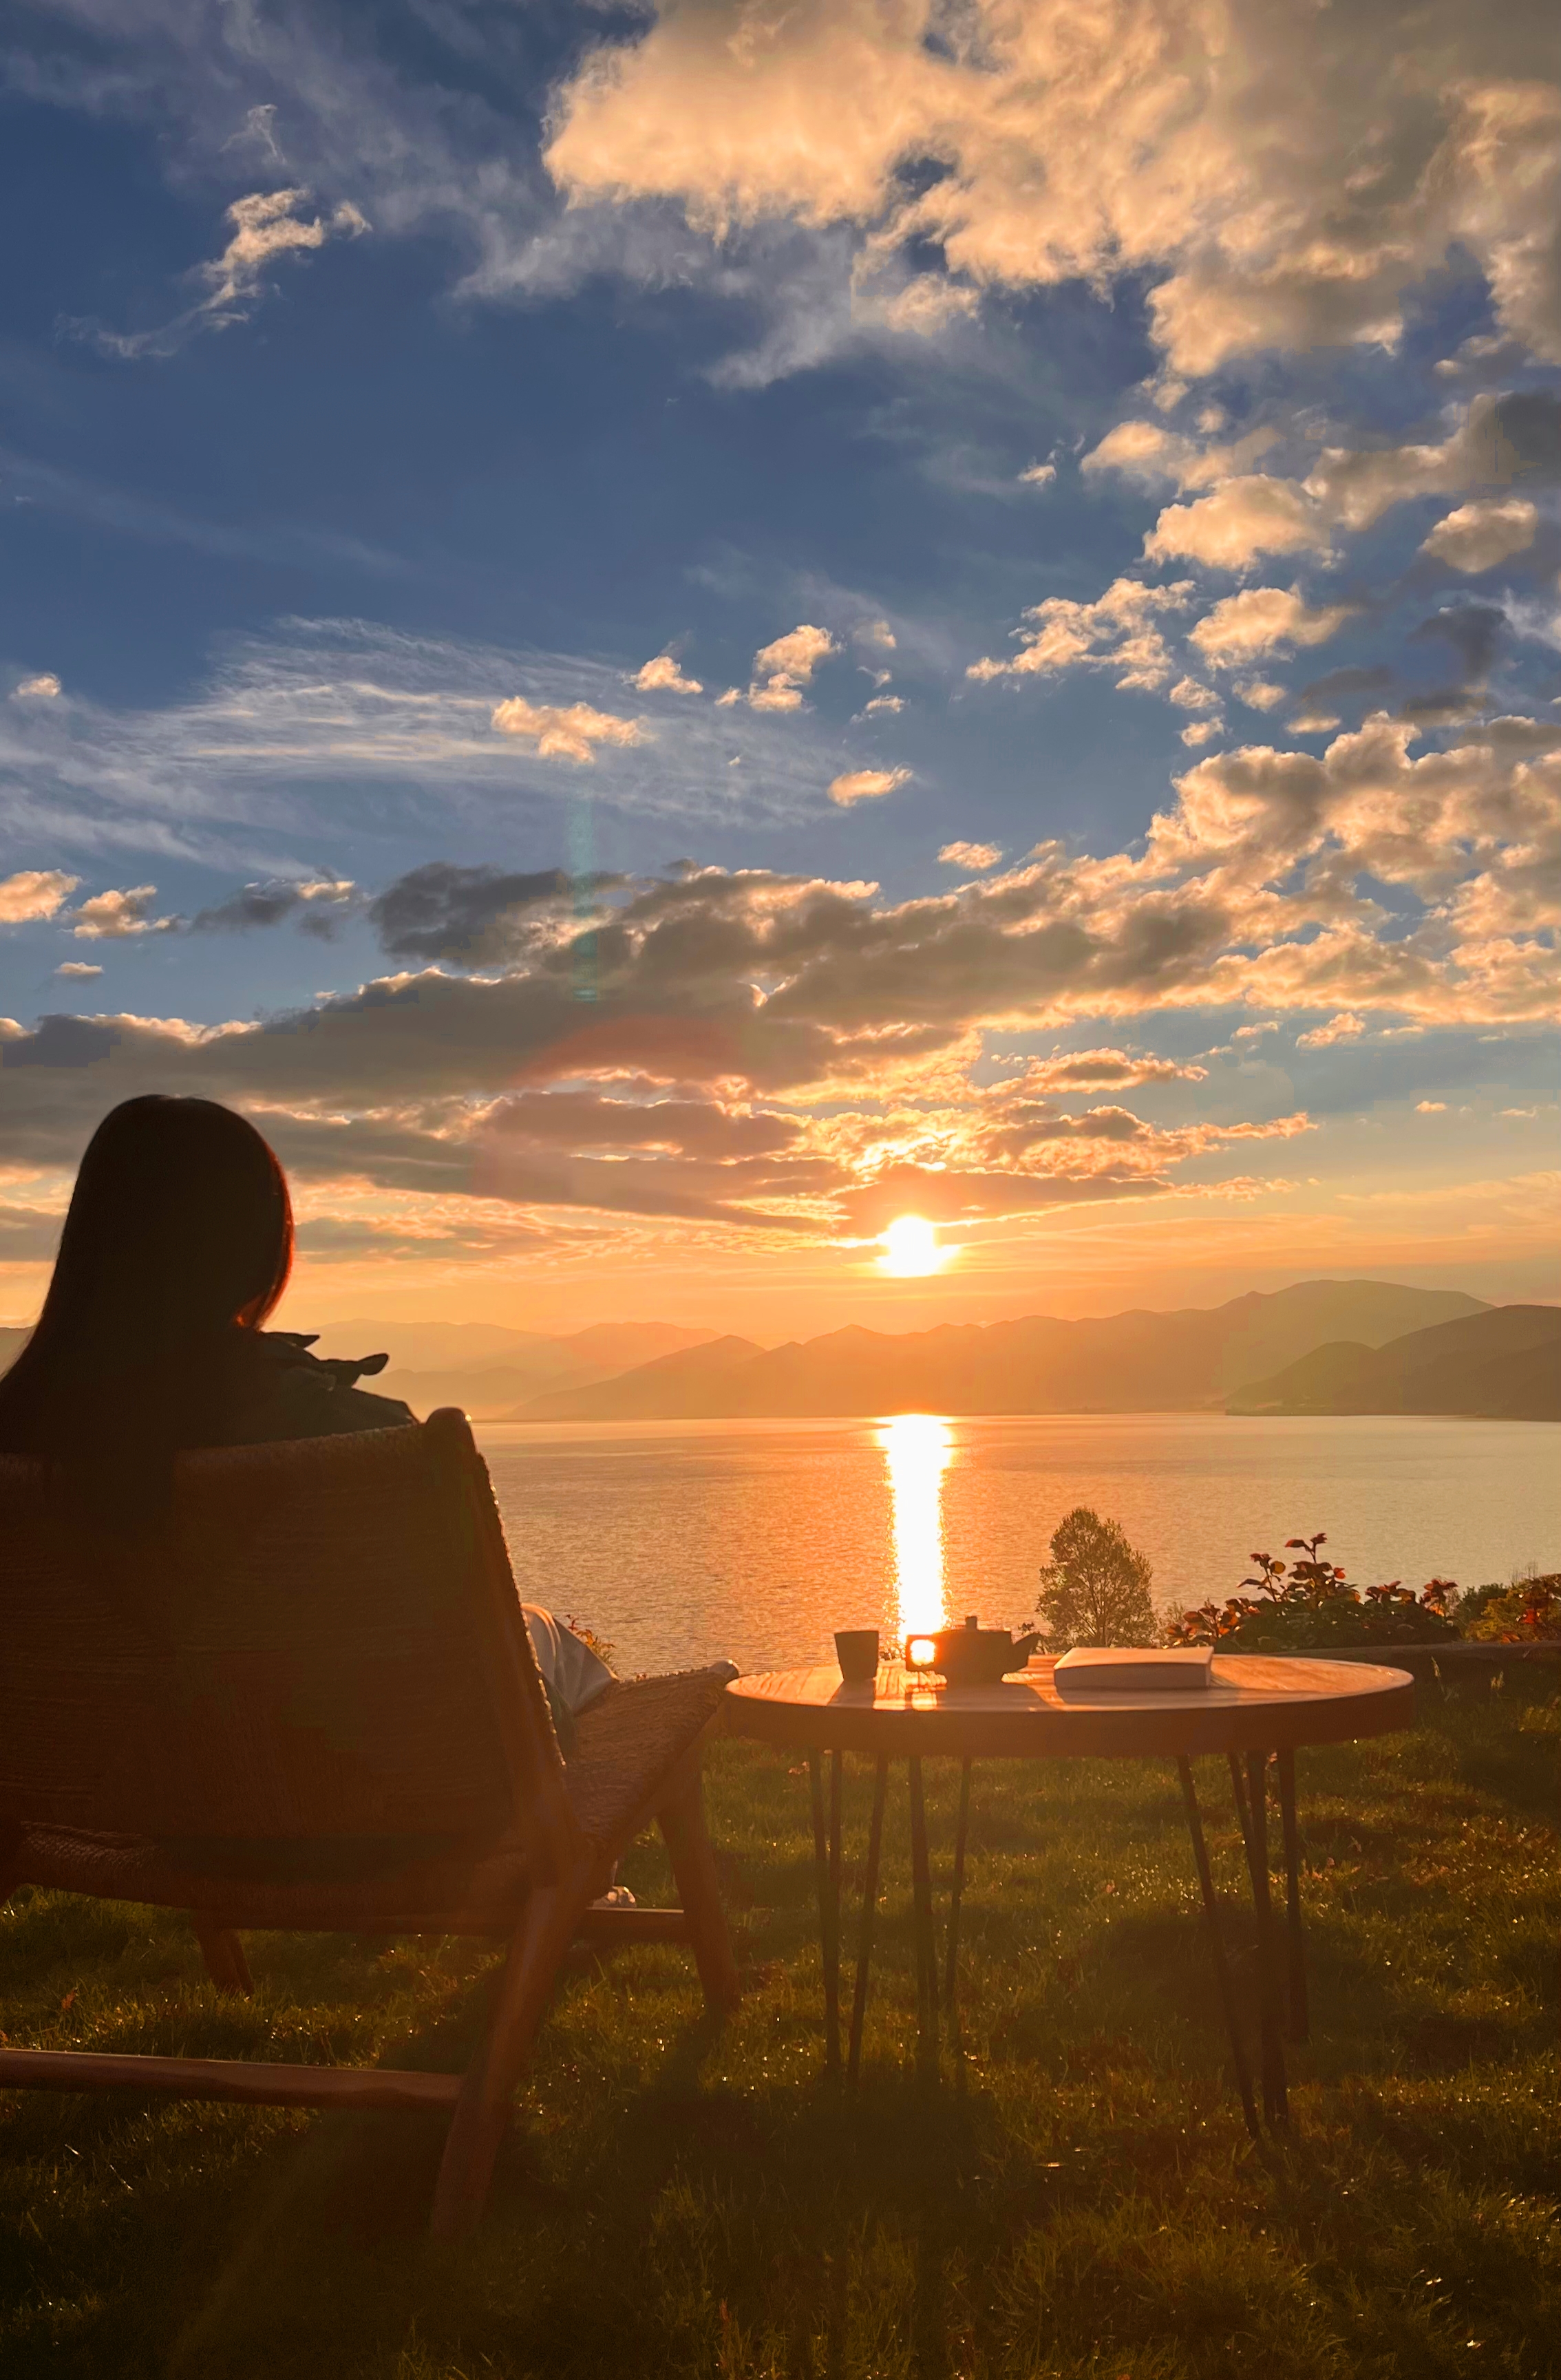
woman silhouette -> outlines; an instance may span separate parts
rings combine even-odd
[[[291,1204],[283,1170],[265,1138],[240,1115],[207,1099],[147,1096],[120,1104],[101,1123],[81,1160],[44,1306],[27,1346],[0,1383],[0,1451],[42,1457],[84,1520],[113,1534],[154,1531],[171,1504],[175,1457],[183,1451],[412,1425],[410,1408],[357,1385],[386,1365],[384,1354],[355,1361],[315,1357],[312,1336],[263,1330],[290,1279],[294,1239]],[[583,1641],[538,1608],[525,1607],[526,1623],[566,1749],[571,1718],[602,1692],[611,1673]]]

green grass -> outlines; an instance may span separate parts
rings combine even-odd
[[[0,2095],[0,2369],[12,2380],[41,2374],[332,2374],[332,2380],[478,2380],[479,2375],[708,2374],[744,2380],[1214,2380],[1561,2373],[1561,1852],[1556,1831],[1561,1706],[1507,1692],[1456,1701],[1426,1688],[1413,1734],[1301,1757],[1314,2041],[1291,2054],[1294,2143],[1278,2156],[1253,2153],[1231,2089],[1173,1770],[1166,1764],[977,1768],[965,1929],[966,2060],[932,2094],[915,2082],[903,1777],[893,1798],[865,2084],[853,2104],[822,2082],[806,1777],[752,1746],[717,1747],[708,1791],[748,1992],[724,2033],[705,2024],[686,1954],[663,1949],[582,1965],[561,1985],[477,2240],[440,2252],[423,2236],[441,2131],[417,2118],[334,2117],[42,2095]],[[0,2022],[13,2043],[452,2064],[463,2058],[491,1956],[480,1945],[346,1937],[249,1937],[257,1998],[218,2000],[183,1921],[156,1912],[24,1893],[0,1917]],[[1239,1852],[1222,1765],[1202,1767],[1216,1865],[1234,1900]],[[928,1769],[943,1905],[957,1773]],[[671,1898],[659,1849],[647,1840],[624,1869],[642,1899]],[[861,1854],[869,1778],[848,1775],[848,1850]]]

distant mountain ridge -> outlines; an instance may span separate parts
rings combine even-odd
[[[459,1405],[479,1420],[570,1421],[854,1416],[912,1411],[975,1414],[1225,1410],[1234,1414],[1452,1413],[1503,1418],[1561,1419],[1561,1306],[1492,1306],[1464,1293],[1369,1281],[1307,1281],[1273,1293],[1252,1293],[1219,1306],[1066,1320],[1046,1316],[892,1335],[856,1327],[767,1350],[748,1339],[661,1323],[597,1324],[561,1338],[484,1324],[403,1324],[359,1318],[322,1330],[321,1352],[352,1355],[386,1349],[399,1360],[372,1384],[424,1415],[441,1405]],[[0,1326],[0,1371],[19,1353],[29,1332]]]
[[[319,1353],[356,1355],[386,1349],[393,1362],[372,1385],[377,1391],[405,1400],[418,1415],[451,1404],[482,1419],[504,1418],[542,1392],[584,1387],[662,1358],[698,1347],[717,1334],[660,1322],[599,1323],[560,1338],[486,1325],[397,1325],[368,1321],[332,1326],[321,1331]]]
[[[375,1391],[403,1400],[420,1416],[442,1406],[456,1406],[478,1419],[502,1419],[545,1390],[577,1388],[712,1341],[717,1333],[663,1322],[598,1323],[561,1337],[479,1323],[428,1324],[358,1318],[321,1328],[316,1351],[321,1354],[356,1357],[386,1351],[393,1360],[369,1385]],[[0,1374],[15,1360],[30,1334],[26,1327],[0,1326]],[[286,1316],[287,1326],[308,1330],[307,1314]]]
[[[1251,1383],[1232,1396],[1228,1410],[1251,1415],[1445,1414],[1486,1418],[1561,1420],[1561,1308],[1509,1305],[1422,1329],[1376,1347],[1350,1342],[1325,1343],[1269,1378]]]
[[[738,1339],[714,1342],[692,1352],[693,1361],[666,1357],[604,1381],[542,1391],[512,1416],[530,1420],[846,1416],[915,1411],[960,1414],[1220,1409],[1232,1390],[1343,1337],[1373,1347],[1417,1329],[1490,1310],[1463,1293],[1420,1290],[1389,1283],[1312,1281],[1270,1293],[1252,1293],[1216,1308],[1161,1313],[1144,1310],[1073,1322],[1042,1316],[988,1325],[944,1326],[921,1333],[884,1334],[857,1327],[764,1351]]]

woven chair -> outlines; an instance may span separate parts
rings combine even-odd
[[[502,1938],[509,1948],[484,2036],[465,2075],[0,2047],[0,2087],[99,2087],[301,2106],[450,2109],[452,2118],[432,2209],[436,2235],[458,2236],[479,2216],[513,2096],[562,1960],[573,1941],[689,1940],[708,2004],[730,2006],[738,1985],[701,1808],[700,1752],[718,1718],[729,1666],[612,1684],[579,1719],[577,1742],[563,1759],[520,1609],[488,1475],[462,1415],[443,1410],[420,1427],[179,1457],[172,1525],[150,1546],[110,1544],[70,1521],[36,1463],[0,1457],[0,1900],[21,1884],[188,1910],[217,1988],[249,1990],[241,1928],[447,1933]],[[667,1842],[682,1909],[594,1908],[623,1848],[653,1816]]]

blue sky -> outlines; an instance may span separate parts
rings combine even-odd
[[[30,1311],[84,1137],[115,1099],[153,1087],[232,1099],[267,1123],[297,1180],[311,1312],[670,1313],[755,1330],[1212,1298],[1304,1272],[1379,1270],[1506,1294],[1553,1295],[1555,935],[1561,828],[1561,321],[1555,30],[1539,6],[1476,30],[1465,9],[1103,6],[705,1],[654,9],[84,5],[18,14],[0,64],[13,263],[0,331],[0,989],[6,1308]],[[954,1253],[932,1281],[886,1280],[874,1238],[895,1211],[928,1212]]]

